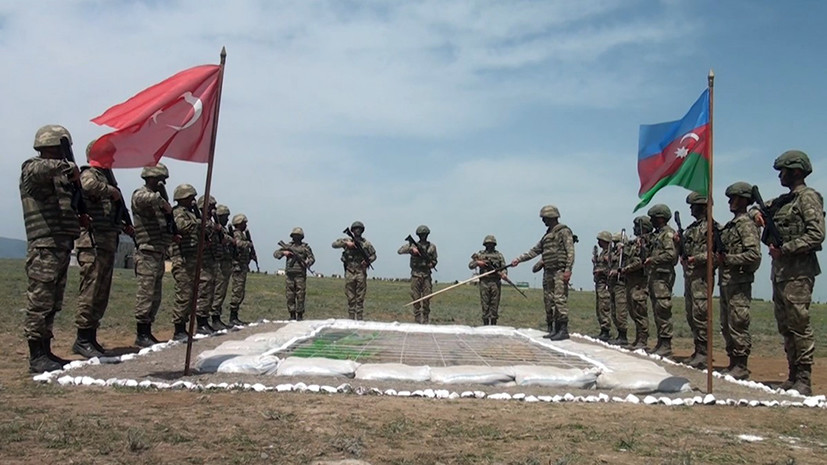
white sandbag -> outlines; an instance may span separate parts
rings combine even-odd
[[[360,364],[350,360],[337,360],[314,357],[307,358],[295,357],[288,357],[280,362],[275,375],[284,376],[340,376],[353,377]]]
[[[239,354],[233,353],[214,351],[216,350],[209,350],[203,352],[197,356],[194,366],[195,370],[201,373],[215,373],[220,365],[224,362],[228,360],[239,356]]]
[[[513,367],[516,384],[522,386],[533,385],[546,386],[580,388],[590,388],[594,386],[598,378],[599,370],[591,368],[585,370],[576,368],[563,368],[551,366],[518,365]]]
[[[690,388],[688,379],[675,377],[658,366],[657,369],[648,370],[617,371],[604,373],[599,376],[597,380],[597,389],[627,389],[636,392],[680,392]]]
[[[276,371],[279,361],[278,357],[265,355],[242,355],[225,360],[218,367],[216,372],[223,373],[234,373],[260,375],[272,373]]]
[[[212,351],[227,353],[234,353],[238,355],[244,355],[261,354],[265,352],[269,347],[266,341],[233,340],[223,342]]]
[[[514,376],[512,367],[499,367],[459,365],[460,366],[438,367],[433,367],[430,369],[431,373],[431,380],[435,382],[449,384],[473,384],[496,385],[510,382],[514,380]]]
[[[413,366],[397,363],[389,363],[385,364],[363,364],[357,368],[354,378],[368,380],[403,381],[426,381],[430,379],[431,374],[429,366]]]

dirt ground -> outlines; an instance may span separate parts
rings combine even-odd
[[[26,354],[17,340],[0,342],[0,401],[0,461],[4,464],[64,463],[68,464],[173,463],[309,463],[316,460],[358,458],[374,464],[642,464],[746,463],[751,464],[821,464],[827,449],[827,417],[821,408],[672,407],[617,404],[557,404],[469,399],[445,400],[338,394],[223,391],[197,392],[140,390],[124,388],[73,387],[35,384],[26,372]],[[785,360],[751,359],[751,367],[755,380],[780,382],[786,374]],[[155,364],[155,377],[174,376],[181,359],[180,348],[148,357],[141,364]],[[107,345],[123,352],[131,350],[132,334],[121,334],[107,338]],[[814,368],[816,393],[825,393],[827,368],[822,362]],[[197,342],[196,352],[221,342],[224,336]],[[70,353],[67,341],[57,341],[56,353]],[[127,362],[116,369],[147,370]],[[197,375],[192,380],[208,380]]]

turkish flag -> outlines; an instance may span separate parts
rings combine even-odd
[[[182,71],[167,79],[138,93],[126,101],[110,108],[90,121],[97,124],[109,126],[117,130],[99,138],[91,148],[89,156],[90,164],[107,168],[133,168],[156,165],[161,156],[200,163],[208,162],[215,115],[215,107],[218,102],[220,65],[201,65]]]

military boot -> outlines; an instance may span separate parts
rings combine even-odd
[[[566,320],[561,322],[557,322],[557,332],[550,337],[549,339],[553,341],[559,341],[569,339],[569,335],[567,327],[568,323]]]
[[[800,395],[808,396],[812,396],[811,381],[811,365],[798,365],[797,368],[796,379],[791,389],[798,391]]]
[[[137,323],[136,330],[136,338],[134,342],[135,346],[143,348],[150,347],[156,343],[151,335],[151,325],[147,323]]]
[[[186,327],[186,323],[175,323],[174,327],[174,331],[173,340],[180,342],[186,342],[189,337]]]
[[[230,318],[229,322],[231,325],[238,326],[245,326],[249,324],[249,322],[247,322],[243,321],[238,318],[238,312],[236,311],[230,313]]]
[[[49,359],[60,364],[62,367],[72,361],[61,358],[53,353],[52,352],[51,347],[51,343],[52,337],[49,337],[42,339],[43,349]]]
[[[798,370],[796,365],[790,364],[788,370],[788,379],[782,383],[779,387],[783,390],[788,390],[792,388],[796,381],[797,377]]]
[[[550,339],[557,332],[556,325],[554,322],[547,322],[547,330],[548,334],[541,337],[548,339]]]
[[[104,355],[102,352],[98,351],[92,343],[94,330],[90,328],[77,329],[77,336],[72,348],[73,352],[87,358],[100,357]]]
[[[483,318],[482,321],[483,326],[488,326],[489,324],[489,319],[487,318]]]
[[[686,364],[694,368],[701,370],[705,370],[707,366],[706,362],[707,356],[706,352],[706,348],[700,344],[696,344],[696,350],[692,358],[687,361]]]
[[[429,324],[430,322],[429,315],[429,311],[425,311],[427,312],[423,312],[422,319],[422,323],[425,324]]]
[[[212,315],[211,319],[212,321],[211,326],[216,330],[232,329],[232,326],[225,324],[221,319],[220,315]]]
[[[611,338],[610,331],[608,328],[602,328],[601,327],[599,335],[595,337],[597,339],[604,342],[608,342]]]
[[[349,309],[348,314],[348,319],[354,320],[358,319],[356,317],[356,312],[354,311],[350,311]]]
[[[733,358],[735,362],[733,368],[729,370],[727,374],[731,376],[737,380],[745,380],[749,378],[750,372],[747,367],[748,360],[748,356],[734,356]]]
[[[62,370],[63,365],[49,358],[44,348],[44,340],[28,340],[29,350],[30,354],[29,359],[29,371],[32,373],[41,373],[51,371]]]
[[[634,351],[641,349],[647,350],[647,337],[637,332],[635,342],[629,346],[628,345],[628,349]]]
[[[303,312],[297,312],[296,315],[296,321],[303,321]]]
[[[415,323],[420,324],[422,324],[423,320],[422,318],[422,314],[417,312],[414,316],[415,322]]]
[[[107,354],[107,350],[101,345],[97,339],[97,334],[98,328],[94,328],[93,330],[92,328],[92,343],[95,348],[100,352],[105,355]]]
[[[489,320],[490,324],[491,325],[496,326],[497,324],[497,318],[492,318]]]
[[[297,319],[297,316],[295,311],[290,311],[289,314],[289,320],[294,321],[298,320]]]
[[[208,321],[208,317],[196,316],[197,325],[197,329],[196,334],[211,335],[215,333],[215,329],[210,326]]]
[[[627,332],[626,330],[618,330],[618,334],[617,338],[610,340],[609,344],[615,345],[623,347],[628,345]]]
[[[672,355],[671,339],[662,339],[660,343],[660,347],[656,350],[653,353],[662,357],[671,357]]]
[[[652,348],[647,348],[646,351],[647,353],[652,354],[656,353],[659,350],[663,343],[663,339],[659,337],[657,342],[655,346]]]

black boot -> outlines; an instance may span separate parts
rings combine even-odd
[[[49,359],[61,365],[61,367],[71,362],[70,360],[67,360],[57,356],[51,350],[51,336],[46,338],[42,339],[43,350]]]
[[[792,388],[796,381],[797,377],[798,370],[797,365],[789,364],[788,373],[788,379],[780,385],[780,389],[784,390],[788,390]]]
[[[293,321],[297,321],[297,316],[295,311],[290,311],[289,314],[289,320]]]
[[[627,332],[626,330],[618,330],[618,337],[609,341],[609,344],[615,345],[623,347],[628,345]]]
[[[186,327],[186,323],[175,323],[174,326],[174,331],[173,340],[180,342],[186,342],[189,337]]]
[[[548,334],[543,336],[543,338],[549,339],[555,335],[557,331],[556,326],[554,322],[547,322],[547,330]]]
[[[604,342],[608,342],[611,338],[610,334],[610,330],[607,328],[601,328],[599,335],[595,337],[597,339]]]
[[[238,318],[238,313],[237,311],[235,312],[231,312],[230,317],[229,323],[234,326],[245,326],[249,324],[248,322],[243,321]]]
[[[303,319],[303,312],[297,312],[296,317],[296,321],[302,321]]]
[[[197,324],[197,329],[196,334],[211,335],[215,333],[215,330],[210,326],[208,321],[208,317],[200,316],[196,316]]]
[[[233,327],[224,323],[221,319],[220,315],[212,315],[211,320],[212,318],[212,321],[211,326],[216,330],[230,329]]]
[[[489,323],[489,319],[487,318],[483,318],[483,326],[487,326],[491,323]]]
[[[559,341],[569,339],[569,335],[567,327],[568,323],[567,321],[558,322],[557,323],[557,332],[550,337],[549,339],[553,341]]]
[[[108,354],[107,353],[107,350],[98,342],[97,337],[97,329],[99,328],[96,328],[92,329],[92,343],[95,348],[104,355]]]
[[[87,358],[102,357],[103,353],[97,350],[92,343],[94,329],[88,328],[83,329],[79,328],[77,331],[77,336],[72,348],[73,352]]]
[[[59,363],[50,359],[44,349],[44,340],[28,340],[30,354],[29,359],[29,371],[32,373],[41,373],[51,371],[61,370],[64,366]]]
[[[146,323],[137,323],[136,332],[136,338],[134,342],[135,346],[143,348],[149,347],[157,343],[151,335],[151,325]]]
[[[490,324],[491,325],[497,326],[497,318],[492,318],[489,320]]]

